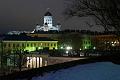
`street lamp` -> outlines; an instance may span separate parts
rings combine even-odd
[[[94,51],[96,48],[97,47],[93,47]]]
[[[71,50],[73,48],[69,46],[66,47],[67,50]]]
[[[63,49],[63,46],[60,48]]]

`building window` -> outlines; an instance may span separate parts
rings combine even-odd
[[[46,46],[49,46],[49,43],[46,43]]]
[[[46,43],[46,46],[48,46],[48,43]]]
[[[86,40],[86,45],[88,43]]]
[[[17,44],[17,47],[19,47],[19,44]]]
[[[13,44],[13,47],[15,47],[15,44]]]
[[[44,46],[46,46],[46,43],[44,43]]]
[[[4,43],[4,47],[6,47],[6,43]]]
[[[53,45],[56,46],[56,44]]]
[[[43,44],[41,43],[37,44],[40,46]]]
[[[41,45],[42,47],[42,42]]]
[[[36,45],[36,43],[34,43],[34,48]]]
[[[90,45],[90,40],[89,43]]]
[[[24,43],[22,43],[22,47],[24,47]]]
[[[11,47],[10,43],[9,45],[8,43],[8,47]]]
[[[27,42],[27,47],[29,47],[29,44]]]
[[[31,42],[31,47],[33,47],[33,44]]]
[[[50,45],[53,46],[53,44]]]
[[[86,44],[86,41],[83,41],[84,44]]]

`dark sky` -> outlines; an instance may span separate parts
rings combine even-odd
[[[69,29],[67,28],[74,29],[88,29],[88,28],[84,23],[86,22],[86,20],[91,23],[93,23],[91,18],[79,18],[75,17],[68,19],[66,19],[63,13],[64,9],[65,9],[65,5],[64,0],[0,0],[0,33],[3,33],[7,32],[11,30],[18,30],[16,31],[25,30],[32,31],[35,27],[36,24],[43,24],[42,21],[43,23],[43,18],[45,11],[46,13],[47,8],[50,8],[50,12],[51,12],[54,18],[55,23],[59,22],[60,23],[62,24],[62,29]],[[91,29],[93,28],[89,28],[90,30]],[[98,28],[97,28],[98,30],[100,29]]]

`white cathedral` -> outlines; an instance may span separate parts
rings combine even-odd
[[[53,18],[52,14],[48,11],[47,11],[44,16],[44,24],[42,26],[38,25],[36,27],[32,32],[30,31],[11,31],[6,34],[13,35],[14,34],[18,35],[22,33],[33,33],[41,31],[46,31],[44,32],[49,31],[60,31],[61,26],[62,25],[58,24],[54,26],[53,23]]]
[[[37,31],[35,32],[44,31],[60,31],[61,26],[62,25],[58,24],[54,26],[53,25],[53,18],[52,14],[48,11],[47,11],[44,16],[44,24],[42,26],[38,25],[36,27],[34,31],[32,32]]]

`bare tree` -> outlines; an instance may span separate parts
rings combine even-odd
[[[120,0],[65,0],[67,3],[67,7],[65,11],[65,15],[66,14],[70,16],[77,16],[81,17],[86,16],[91,16],[95,18],[96,18],[97,24],[102,25],[104,27],[105,31],[107,31],[111,28],[114,28],[115,31],[119,31],[120,29],[120,5],[119,7],[120,3]]]

